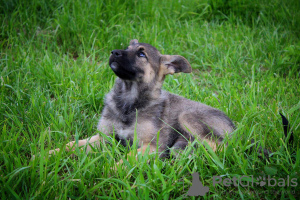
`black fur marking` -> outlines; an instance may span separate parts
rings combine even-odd
[[[148,106],[152,99],[149,93],[150,89],[145,85],[133,86],[134,83],[130,81],[121,81],[115,89],[113,97],[113,102],[114,100],[117,109],[120,113],[119,117],[124,124],[130,126],[135,120],[136,110],[138,110],[147,106]],[[139,87],[137,92],[137,96],[130,101],[125,101],[126,98],[124,98],[130,91],[133,87]],[[124,87],[121,85],[124,84]]]
[[[114,64],[118,66],[114,68],[112,67],[113,72],[119,77],[124,80],[136,80],[139,74],[144,74],[144,71],[137,67],[134,67],[133,59],[130,58],[127,51],[121,50],[113,50],[120,52],[121,56],[111,55],[110,59],[109,60],[109,65],[111,66],[113,62]]]
[[[133,144],[133,140],[131,138],[127,138],[127,139],[119,137],[116,133],[115,138],[118,142],[120,142],[121,145],[125,147],[129,147],[128,148],[132,146]]]

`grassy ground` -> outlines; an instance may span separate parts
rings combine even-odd
[[[199,172],[202,183],[210,188],[204,199],[231,199],[300,199],[300,169],[299,132],[300,118],[300,38],[300,1],[259,0],[251,1],[224,1],[220,0],[202,1],[115,1],[69,1],[65,0],[51,1],[31,1],[15,0],[0,2],[1,47],[0,62],[0,180],[1,199],[73,199],[77,198],[88,199],[169,199],[196,198],[187,196],[187,191],[191,185],[192,173]],[[127,150],[112,141],[112,145],[103,145],[88,156],[77,149],[73,158],[70,153],[60,153],[56,156],[48,158],[46,152],[51,149],[64,146],[68,141],[81,139],[95,134],[97,121],[100,118],[104,95],[113,87],[115,76],[108,66],[108,59],[111,50],[126,47],[133,38],[154,45],[164,54],[180,54],[189,60],[193,68],[193,74],[181,74],[168,77],[164,85],[164,89],[191,99],[202,102],[222,110],[235,122],[237,129],[232,135],[227,148],[214,153],[200,145],[191,155],[189,148],[177,159],[161,160],[152,155],[140,157],[137,163],[132,156],[123,168],[112,169],[119,160],[125,158]],[[221,176],[227,178],[239,177],[243,175],[257,177],[270,176],[277,179],[291,177],[297,179],[298,186],[259,186],[255,184],[245,187],[213,185],[213,176]],[[296,136],[293,148],[286,147],[279,111],[286,115]],[[258,144],[273,151],[273,156],[270,160],[259,159],[256,151],[247,154],[250,139],[255,139]],[[31,156],[40,152],[41,156],[31,162]]]

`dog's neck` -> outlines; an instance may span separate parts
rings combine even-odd
[[[148,105],[154,100],[159,98],[161,93],[161,88],[157,86],[156,88],[154,84],[149,84],[141,83],[133,81],[122,80],[119,78],[117,78],[116,81],[114,88],[114,94],[113,98],[116,104],[116,107],[124,114],[128,114],[137,109],[146,107]]]

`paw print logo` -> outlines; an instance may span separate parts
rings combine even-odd
[[[265,177],[263,177],[259,176],[256,180],[257,180],[256,184],[262,187],[262,186],[266,185],[266,183],[265,179],[266,181]]]
[[[204,186],[200,180],[199,179],[199,173],[196,172],[192,174],[193,179],[192,181],[192,185],[188,191],[188,196],[203,196],[209,191],[209,187]]]

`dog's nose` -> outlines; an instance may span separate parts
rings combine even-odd
[[[113,55],[117,57],[118,57],[122,56],[122,52],[119,50],[114,50],[110,53]]]

